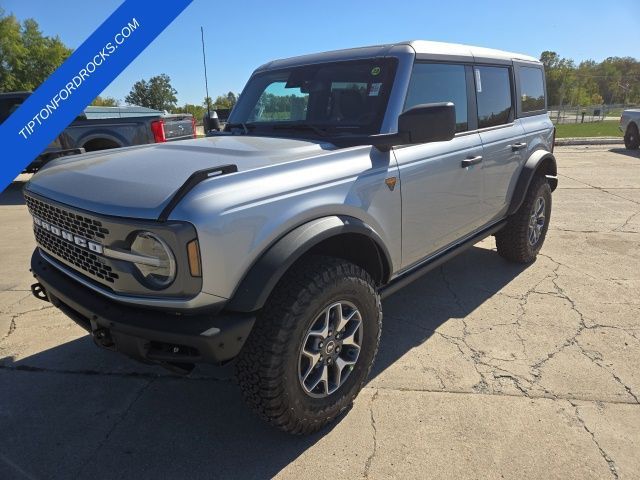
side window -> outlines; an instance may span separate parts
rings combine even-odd
[[[443,102],[451,102],[455,104],[456,118],[456,131],[466,131],[468,127],[467,96],[465,70],[463,65],[417,63],[414,66],[405,104],[405,110],[420,104]]]
[[[510,123],[513,119],[510,73],[508,68],[502,67],[495,67],[479,66],[474,68],[474,72],[478,114],[478,128],[485,128]]]
[[[523,113],[544,110],[545,106],[544,83],[543,73],[540,68],[528,67],[520,67],[519,74],[521,109]]]

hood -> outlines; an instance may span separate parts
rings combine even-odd
[[[250,136],[223,135],[206,138],[96,152],[59,159],[49,164],[32,178],[25,188],[30,191],[59,202],[96,213],[123,217],[156,219],[178,189],[194,171],[234,163],[241,172],[317,155],[335,146],[305,140]]]

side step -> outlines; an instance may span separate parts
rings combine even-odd
[[[379,290],[381,297],[386,298],[430,271],[438,267],[482,240],[503,228],[508,220],[504,219],[477,233],[457,244],[425,260],[401,274],[393,279]]]

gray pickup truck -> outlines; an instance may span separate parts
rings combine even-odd
[[[313,433],[347,410],[365,382],[377,352],[382,324],[381,299],[490,235],[495,235],[498,254],[511,262],[532,263],[543,245],[549,224],[553,191],[557,184],[553,126],[547,114],[543,65],[533,57],[476,47],[420,41],[413,41],[276,60],[254,70],[223,131],[201,139],[89,153],[52,162],[31,179],[24,191],[38,243],[31,260],[34,296],[52,303],[91,333],[96,345],[187,374],[196,363],[223,363],[234,360],[238,382],[248,404],[270,423],[290,433]]]
[[[90,106],[68,127],[63,131],[51,145],[26,167],[25,173],[35,173],[48,162],[56,158],[85,152],[138,145],[196,138],[195,120],[191,114],[168,114],[155,110],[139,107],[94,107]],[[12,92],[10,93],[0,93],[0,124],[30,96],[31,92]]]
[[[627,149],[634,150],[640,148],[640,136],[639,132],[640,122],[640,109],[625,109],[621,116],[619,129],[624,133],[624,144]]]

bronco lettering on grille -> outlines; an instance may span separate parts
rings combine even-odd
[[[103,254],[103,248],[101,244],[87,239],[78,235],[74,235],[74,234],[37,217],[33,216],[34,225],[52,234],[78,246],[89,250],[98,254]]]

